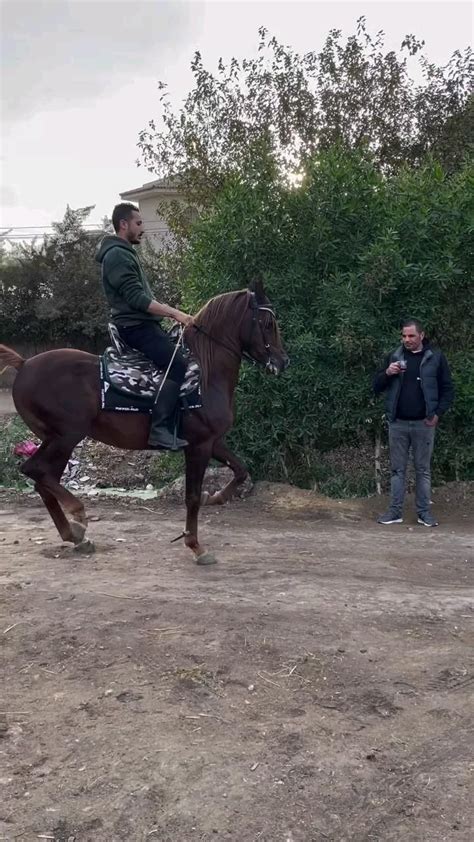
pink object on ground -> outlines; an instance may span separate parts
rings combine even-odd
[[[39,446],[30,440],[26,440],[16,444],[13,450],[14,455],[20,456],[31,457],[37,451]]]

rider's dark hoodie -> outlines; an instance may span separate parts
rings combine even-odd
[[[150,314],[147,310],[153,298],[152,292],[147,279],[143,271],[134,248],[125,240],[115,235],[108,235],[102,241],[99,247],[96,258],[101,265],[103,287],[111,311],[112,321],[120,326],[133,326],[145,322],[155,322],[160,321],[160,317]]]

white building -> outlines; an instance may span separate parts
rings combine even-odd
[[[185,201],[183,194],[173,183],[165,179],[159,179],[154,181],[146,183],[140,187],[120,193],[121,200],[137,203],[144,223],[145,235],[153,247],[158,250],[169,240],[169,228],[159,210],[161,203],[166,202]]]

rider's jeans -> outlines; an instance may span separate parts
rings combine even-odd
[[[174,346],[166,334],[157,323],[144,322],[136,326],[117,326],[120,335],[124,342],[133,348],[140,351],[160,368],[167,368],[174,352]],[[173,361],[168,377],[180,386],[183,382],[186,370],[186,364],[179,350]]]

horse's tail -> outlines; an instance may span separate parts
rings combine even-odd
[[[11,367],[20,370],[25,362],[24,358],[12,349],[11,349],[4,345],[0,344],[0,368],[0,375],[6,368]]]

